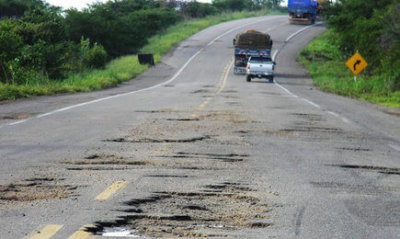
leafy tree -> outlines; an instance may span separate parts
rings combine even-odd
[[[186,17],[199,18],[205,17],[209,15],[213,15],[217,13],[218,12],[217,8],[210,4],[206,3],[202,3],[195,1],[191,2],[188,2],[182,3],[181,7],[182,9],[181,10]]]
[[[280,7],[280,4],[284,1],[282,0],[254,0],[254,4],[259,7],[261,8],[270,9],[276,9]]]
[[[34,8],[39,6],[43,7],[47,5],[40,0],[0,0],[0,18],[8,18],[12,17],[15,18],[19,18],[23,16],[25,11],[30,10],[28,9]]]
[[[158,8],[152,7],[155,3],[151,1],[143,1],[145,5],[140,5],[135,1],[128,1],[117,1],[106,4],[99,4],[91,6],[90,8],[80,12],[75,9],[67,10],[66,25],[68,38],[76,42],[80,41],[81,37],[89,38],[92,42],[97,42],[102,45],[111,57],[115,57],[136,52],[145,44],[150,36],[179,21],[182,17],[176,12],[167,8]]]
[[[250,10],[254,9],[254,4],[253,0],[213,0],[212,5],[221,10],[230,11],[237,11]]]
[[[15,32],[15,25],[14,20],[5,20],[0,22],[0,82],[8,83],[12,80],[11,71],[9,67],[11,61],[16,58],[19,54],[20,48],[23,44],[22,38]]]

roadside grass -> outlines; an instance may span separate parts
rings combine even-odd
[[[338,49],[334,42],[334,33],[328,30],[317,38],[303,50],[302,50],[298,56],[299,61],[304,65],[305,65],[313,79],[315,85],[319,88],[324,91],[359,99],[386,106],[396,108],[400,108],[400,91],[393,92],[387,80],[382,75],[370,76],[363,72],[358,76],[355,82],[353,75],[345,64],[349,56],[343,56]]]
[[[105,69],[97,70],[92,70],[77,74],[72,75],[66,79],[62,80],[50,80],[45,77],[43,77],[38,80],[33,80],[23,85],[11,84],[6,84],[0,83],[0,100],[12,100],[20,98],[26,98],[34,96],[58,94],[63,93],[85,92],[102,89],[115,86],[122,82],[131,80],[149,68],[145,65],[140,65],[137,59],[137,55],[129,55],[115,59],[108,63]],[[266,15],[274,13],[264,11],[262,12],[244,12],[224,13],[217,16],[213,16],[194,20],[187,20],[169,28],[159,34],[154,36],[148,40],[148,44],[142,48],[141,52],[146,53],[153,53],[155,62],[159,62],[162,56],[166,53],[178,43],[192,35],[210,26],[223,22],[238,19]]]

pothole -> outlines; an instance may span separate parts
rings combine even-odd
[[[179,111],[175,109],[165,108],[167,109],[151,110],[143,110],[137,111],[135,112],[144,113],[153,113],[151,114],[160,113],[174,113],[179,112]]]
[[[324,121],[324,119],[322,115],[315,114],[301,113],[291,113],[291,115],[311,121]]]
[[[204,136],[195,137],[187,138],[175,138],[177,139],[169,138],[162,139],[146,138],[142,138],[136,139],[138,138],[132,138],[128,136],[123,138],[109,139],[104,141],[109,142],[129,143],[194,143],[199,141],[203,141],[211,138],[211,136],[210,135],[206,135]]]
[[[97,235],[104,235],[105,230],[110,230],[110,228],[124,228],[124,230],[137,233],[137,235],[159,238],[169,238],[184,237],[191,238],[202,237],[206,238],[215,237],[227,237],[228,233],[234,231],[246,228],[265,228],[271,226],[267,221],[269,213],[271,209],[258,198],[255,195],[254,191],[249,188],[238,183],[233,183],[225,182],[225,183],[213,185],[208,185],[204,191],[196,192],[155,192],[151,197],[140,199],[134,199],[124,204],[138,213],[133,213],[129,215],[119,217],[115,222],[98,222],[92,232]],[[217,189],[212,192],[208,191],[213,188]]]
[[[343,165],[330,165],[332,166],[349,169],[358,169],[362,170],[373,171],[384,174],[395,175],[400,175],[400,168],[394,168],[377,166],[359,165],[341,164]]]
[[[309,132],[326,133],[341,133],[342,131],[341,129],[337,128],[328,127],[324,127],[302,126],[297,126],[299,127],[287,128],[282,130],[282,131],[291,132]]]
[[[210,93],[210,91],[205,89],[202,89],[198,90],[191,92],[191,94],[208,93]]]
[[[365,151],[363,152],[371,151],[371,149],[358,147],[339,147],[341,148],[337,148],[337,149],[345,151],[352,151],[356,152]]]
[[[29,179],[19,182],[6,185],[0,185],[0,204],[12,203],[21,202],[30,202],[39,200],[54,199],[58,199],[67,198],[72,195],[74,191],[78,187],[74,186],[66,185],[61,184],[62,179],[58,179],[49,177],[44,177],[42,178],[35,178]]]
[[[245,159],[249,157],[249,155],[245,154],[238,154],[234,153],[228,154],[223,154],[203,153],[196,153],[178,152],[177,154],[169,156],[161,156],[164,157],[174,158],[189,159],[204,159],[219,160],[219,161],[231,163],[244,161]]]
[[[150,160],[140,160],[132,158],[127,158],[120,156],[104,154],[95,154],[87,156],[83,159],[79,160],[67,160],[60,162],[67,165],[72,165],[74,166],[67,166],[67,170],[79,171],[80,170],[93,170],[91,171],[100,170],[126,170],[128,166],[138,166],[153,165],[153,162]]]

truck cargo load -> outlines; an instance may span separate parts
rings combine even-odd
[[[233,42],[235,47],[234,54],[235,59],[234,60],[234,74],[246,74],[246,67],[248,60],[250,56],[270,56],[271,52],[272,45],[272,41],[270,35],[254,30],[247,30],[246,32],[237,34]]]

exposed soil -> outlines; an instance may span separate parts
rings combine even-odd
[[[245,228],[263,228],[271,226],[267,221],[270,208],[258,198],[255,196],[256,192],[247,186],[240,183],[235,183],[225,182],[221,184],[207,185],[203,191],[197,192],[155,192],[151,197],[140,199],[134,199],[124,204],[130,207],[124,211],[136,213],[121,217],[114,222],[99,222],[93,232],[97,234],[101,234],[105,228],[129,228],[142,235],[159,238],[194,237],[201,237],[205,238],[216,237],[226,237],[230,231],[239,230]]]
[[[66,198],[72,195],[76,187],[62,184],[60,179],[43,177],[44,178],[35,178],[26,180],[19,182],[6,185],[0,185],[0,204],[6,204],[20,202],[30,202],[38,200],[51,199],[59,199]]]

